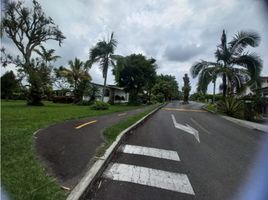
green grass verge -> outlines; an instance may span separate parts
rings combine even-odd
[[[205,107],[206,109],[215,113],[217,112],[217,108],[216,104],[206,104]]]
[[[49,102],[45,102],[45,106],[39,107],[27,107],[25,101],[1,101],[1,166],[1,181],[5,190],[8,192],[11,199],[23,199],[28,200],[35,199],[39,200],[52,199],[58,200],[65,199],[66,195],[54,179],[46,175],[45,171],[38,161],[33,152],[32,139],[33,133],[39,129],[55,123],[71,119],[75,119],[101,115],[133,109],[140,107],[134,106],[118,105],[110,106],[109,110],[98,111],[92,110],[87,106],[79,106],[68,104],[56,104]]]
[[[99,157],[103,156],[107,148],[114,142],[116,138],[120,133],[121,132],[136,122],[149,113],[161,104],[155,104],[157,105],[152,105],[150,106],[143,112],[130,117],[112,126],[104,130],[103,134],[105,139],[105,143],[102,144],[97,151],[96,156]]]

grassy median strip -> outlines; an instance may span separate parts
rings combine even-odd
[[[9,199],[18,199],[23,200],[36,199],[40,199],[44,200],[49,199],[61,200],[66,198],[66,195],[57,183],[56,180],[51,177],[47,176],[45,171],[38,161],[33,151],[33,133],[39,129],[52,124],[68,120],[108,114],[116,112],[122,112],[128,110],[140,108],[142,106],[134,106],[118,105],[110,106],[109,110],[99,111],[92,110],[87,106],[80,106],[69,104],[57,104],[49,102],[45,102],[45,106],[39,107],[27,107],[25,101],[2,101],[1,105],[1,178],[2,186],[11,198]]]
[[[147,110],[143,112],[130,117],[106,129],[105,129],[103,134],[105,138],[105,143],[97,150],[96,157],[100,157],[103,156],[106,150],[116,139],[119,134],[124,130],[129,127],[136,122],[146,115],[148,114],[153,110],[161,104],[155,104],[157,105],[153,105],[149,106]]]

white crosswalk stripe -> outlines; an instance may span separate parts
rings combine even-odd
[[[169,190],[193,195],[195,194],[188,178],[187,175],[159,170],[155,169],[131,165],[116,163],[112,163],[104,173],[104,177],[107,178],[118,181],[129,182],[149,186]]]
[[[163,159],[167,159],[176,161],[180,161],[180,159],[176,151],[172,151],[163,149],[159,149],[155,148],[147,147],[132,145],[124,145],[118,150],[124,153],[140,155],[154,157]]]
[[[127,182],[143,185],[159,188],[192,195],[195,195],[194,191],[190,182],[187,175],[178,173],[171,172],[150,168],[135,165],[131,165],[118,163],[111,163],[108,167],[103,174],[103,177],[111,180]],[[167,150],[141,146],[131,145],[124,145],[119,148],[118,152],[119,151],[129,154],[141,155],[147,157],[147,156],[176,161],[180,161],[179,156],[176,151]]]

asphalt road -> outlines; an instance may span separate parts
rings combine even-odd
[[[106,128],[121,121],[127,117],[134,115],[141,112],[145,111],[148,107],[117,113],[107,115],[76,120],[72,120],[56,124],[38,131],[35,135],[34,140],[34,146],[37,155],[47,170],[49,174],[57,178],[58,182],[64,187],[72,189],[82,177],[86,171],[95,162],[94,157],[98,148],[104,141],[102,133]]]
[[[249,174],[255,163],[256,157],[265,134],[261,132],[243,127],[222,118],[216,115],[201,110],[201,105],[193,102],[187,105],[180,104],[179,102],[172,102],[156,113],[142,125],[132,132],[127,138],[119,149],[100,179],[96,183],[95,189],[86,195],[83,199],[110,200],[150,200],[177,199],[194,200],[192,199],[209,200],[224,200],[231,199],[240,192],[240,187],[249,180]]]

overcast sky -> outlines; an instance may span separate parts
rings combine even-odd
[[[214,54],[216,49],[216,45],[219,44],[222,30],[226,30],[228,42],[239,30],[250,30],[257,31],[261,36],[262,40],[260,46],[249,50],[254,51],[260,55],[263,60],[264,66],[262,74],[268,76],[268,24],[264,1],[257,0],[155,0],[44,0],[39,0],[46,14],[52,18],[66,37],[63,43],[62,47],[58,47],[58,43],[54,41],[47,42],[46,47],[56,49],[56,54],[62,56],[55,64],[55,66],[67,66],[67,61],[77,57],[84,61],[88,59],[89,50],[97,41],[108,37],[111,32],[114,32],[118,45],[115,52],[116,54],[127,55],[134,53],[141,53],[149,57],[156,58],[158,67],[157,71],[158,73],[175,75],[181,89],[183,83],[182,78],[184,74],[189,72],[189,69],[193,63],[201,59],[215,61]],[[98,65],[94,65],[90,71],[93,81],[97,83],[103,83],[102,75]],[[1,43],[9,51],[14,53],[14,47],[10,41],[4,38]],[[108,80],[108,84],[114,84],[114,78],[109,71]],[[192,84],[193,92],[195,89],[196,80],[191,80]],[[27,5],[32,5],[30,0],[25,0]]]

